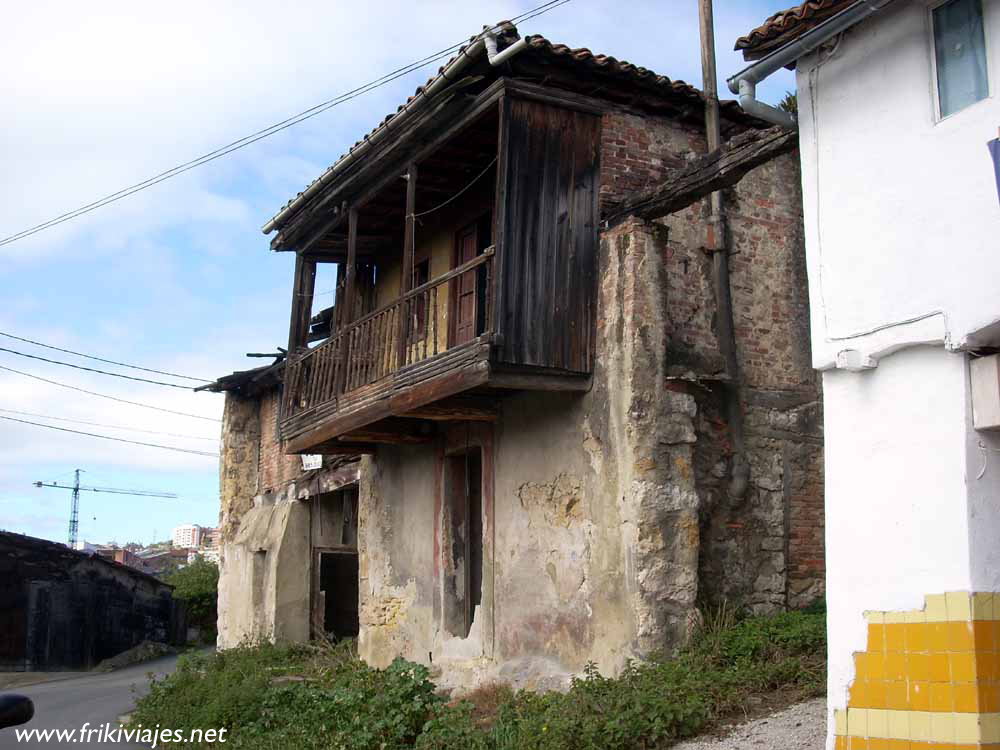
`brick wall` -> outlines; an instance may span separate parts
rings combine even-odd
[[[260,453],[258,492],[267,492],[275,490],[287,483],[301,477],[303,473],[300,455],[283,455],[278,437],[278,417],[280,406],[280,390],[275,389],[262,396],[259,413],[261,442]]]
[[[696,469],[702,501],[701,583],[708,600],[736,599],[759,611],[790,605],[802,605],[822,594],[824,577],[822,410],[819,380],[810,365],[808,301],[803,249],[800,182],[797,154],[791,154],[750,172],[736,187],[723,193],[731,246],[730,277],[740,378],[739,399],[744,415],[745,455],[750,467],[748,489],[737,498],[731,491],[733,448],[726,402],[725,363],[719,348],[711,255],[704,250],[709,206],[708,198],[653,224],[666,274],[665,289],[668,388],[692,393],[698,402]],[[706,148],[701,130],[666,119],[613,111],[603,118],[601,202],[604,211],[632,192],[653,186],[670,170]]]

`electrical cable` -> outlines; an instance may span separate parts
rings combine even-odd
[[[0,412],[19,415],[92,426],[150,434],[189,439],[217,442],[218,438],[198,436],[142,429],[117,425],[112,425],[76,419],[60,417],[56,417],[48,415],[1,408]]]
[[[200,378],[164,371],[132,365],[95,356],[46,344],[37,341],[0,331],[0,336],[2,336],[45,348],[82,357],[109,364],[182,379],[190,380],[202,383],[207,383],[212,382],[212,378]]]
[[[141,446],[158,448],[178,452],[208,457],[219,458],[218,454],[158,444],[147,443],[80,431],[18,419],[0,415],[0,419],[40,427],[81,435],[113,441],[132,444]]]
[[[8,348],[0,347],[0,352],[4,352],[52,364],[55,364],[89,372],[126,379],[133,381],[159,385],[181,389],[188,391],[193,389],[188,386],[170,383],[115,373],[105,371],[50,359],[13,350]]]
[[[221,420],[209,417],[182,412],[124,399],[91,391],[56,381],[51,380],[35,375],[4,366],[0,364],[0,370],[4,370],[37,380],[91,395],[119,402],[163,412],[188,417],[219,423]]]
[[[1,247],[78,217],[195,168],[201,166],[314,117],[332,108],[387,84],[401,77],[448,56],[469,41],[464,41],[407,65],[339,96],[321,103],[272,125],[133,185],[122,189],[81,207],[6,237],[0,240]],[[571,0],[550,0],[512,19],[512,23],[534,18],[569,2]]]

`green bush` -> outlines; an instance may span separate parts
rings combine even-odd
[[[335,647],[250,645],[216,654],[184,658],[174,676],[153,683],[150,694],[141,700],[135,718],[145,726],[158,725],[174,728],[228,728],[227,747],[239,750],[400,750],[648,750],[703,731],[709,726],[744,709],[749,696],[780,689],[793,698],[821,695],[825,679],[825,615],[820,611],[786,613],[774,616],[741,618],[731,611],[708,616],[699,636],[674,658],[627,666],[617,678],[604,677],[591,664],[565,693],[508,692],[491,689],[469,701],[447,702],[436,693],[426,668],[398,659],[385,670],[372,669],[358,660],[347,643]],[[488,702],[492,716],[485,721],[481,709]]]
[[[165,577],[164,581],[174,587],[173,597],[186,601],[188,624],[199,628],[208,633],[214,633],[216,629],[219,570],[216,564],[199,556],[191,563]]]

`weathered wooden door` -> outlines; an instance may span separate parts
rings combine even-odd
[[[454,285],[454,298],[452,306],[452,345],[459,345],[471,341],[477,334],[478,288],[478,268],[469,271],[458,277]],[[473,223],[459,231],[456,238],[455,267],[475,259],[480,252],[477,225]]]

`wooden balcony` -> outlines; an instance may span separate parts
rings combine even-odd
[[[419,430],[413,436],[394,428],[388,440],[384,430],[364,429],[376,421],[395,416],[422,419],[490,419],[492,411],[481,402],[478,407],[469,399],[426,409],[427,404],[483,384],[488,381],[488,363],[494,328],[492,324],[493,248],[344,327],[318,346],[290,358],[285,372],[281,433],[289,453],[317,449],[316,439],[333,439],[349,433],[347,443],[421,441]],[[442,325],[445,299],[463,283],[479,289],[473,327],[464,337]]]
[[[596,313],[600,117],[536,90],[523,90],[501,80],[476,96],[453,100],[448,118],[399,137],[379,158],[371,158],[338,183],[345,199],[297,219],[282,241],[298,243],[280,431],[285,453],[373,453],[375,444],[432,441],[439,421],[496,420],[499,400],[518,390],[587,390],[592,369]],[[322,326],[314,327],[312,307],[318,265],[337,264],[336,306],[323,311]],[[329,336],[311,349],[306,343]]]

